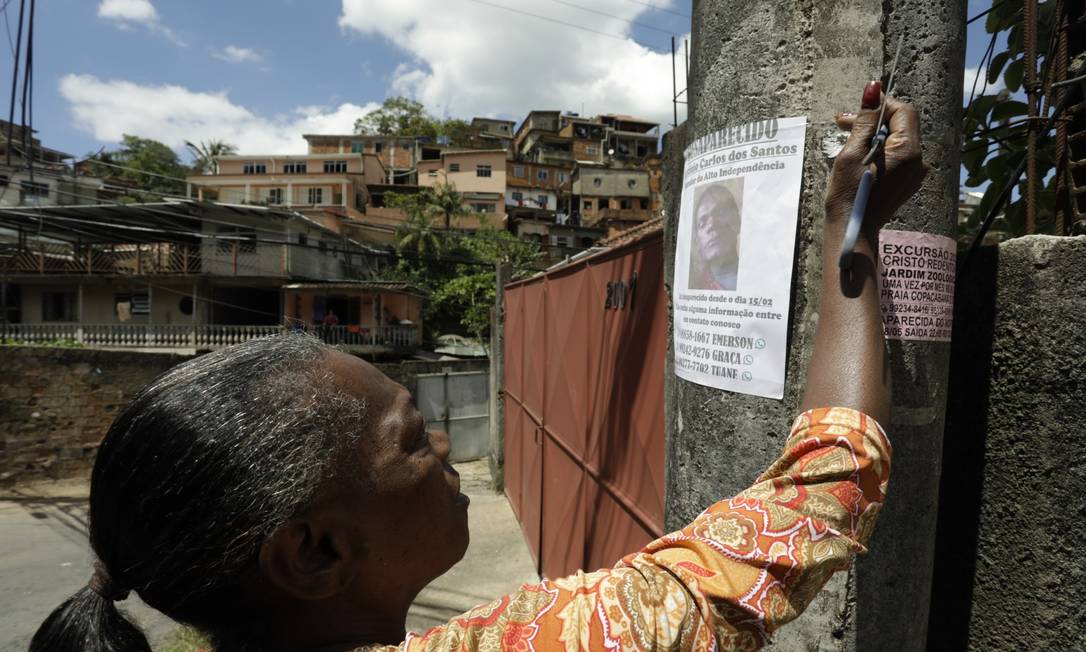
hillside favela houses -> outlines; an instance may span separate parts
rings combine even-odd
[[[122,204],[126,188],[86,174],[70,155],[45,147],[34,134],[13,130],[11,163],[0,171],[0,339],[22,342],[72,342],[87,346],[188,350],[213,349],[287,328],[310,331],[349,349],[378,355],[410,352],[423,344],[424,290],[383,279],[382,270],[395,262],[394,243],[407,215],[385,203],[388,193],[416,193],[448,183],[462,195],[465,212],[450,220],[448,228],[470,233],[485,224],[540,243],[544,266],[570,258],[660,214],[658,125],[625,116],[605,115],[588,118],[558,111],[532,111],[521,121],[473,118],[470,132],[453,143],[447,139],[405,135],[305,134],[306,154],[274,155],[251,152],[216,157],[208,173],[187,176],[187,197],[162,197],[160,201]],[[23,142],[33,148],[33,166],[27,165]],[[447,228],[439,217],[434,228]]]

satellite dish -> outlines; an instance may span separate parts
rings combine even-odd
[[[609,156],[613,156],[615,152],[616,151],[612,148],[608,150],[608,154]]]

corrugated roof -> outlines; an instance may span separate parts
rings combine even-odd
[[[657,217],[622,232],[611,237],[599,241],[598,246],[615,247],[630,243],[657,232],[663,230],[663,217]]]
[[[422,297],[429,296],[426,291],[411,284],[391,281],[358,281],[353,282],[305,283],[284,284],[283,289],[308,290],[377,290],[410,294]]]

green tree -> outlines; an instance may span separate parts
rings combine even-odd
[[[495,298],[495,272],[497,264],[506,263],[512,265],[514,277],[521,277],[536,272],[541,253],[536,243],[518,239],[512,234],[484,222],[480,229],[474,232],[434,228],[433,220],[443,217],[451,222],[454,216],[468,214],[460,195],[451,184],[445,184],[413,194],[388,193],[385,200],[387,205],[403,209],[408,217],[396,234],[397,249],[401,257],[391,275],[395,279],[411,283],[430,291],[426,317],[428,323],[457,324],[462,331],[485,342],[489,331],[490,310]]]
[[[384,200],[387,206],[404,210],[408,219],[396,230],[396,247],[401,254],[407,252],[419,257],[438,256],[444,251],[444,243],[433,224],[435,216],[435,199],[429,188],[420,192],[408,194],[388,192]]]
[[[438,119],[427,112],[422,103],[399,96],[386,99],[380,108],[373,110],[355,121],[354,128],[355,133],[366,135],[380,135],[435,138],[445,136],[455,145],[469,145],[477,130],[464,120],[457,118]]]
[[[453,219],[468,215],[472,212],[465,203],[463,195],[457,191],[453,184],[439,183],[433,189],[431,193],[432,197],[428,198],[431,204],[431,210],[444,217],[444,227],[446,231],[451,231]]]
[[[237,154],[236,146],[217,139],[196,143],[186,140],[185,145],[193,157],[193,169],[200,174],[211,174],[215,168],[215,159],[220,156],[227,156]]]
[[[177,153],[168,146],[157,141],[126,134],[122,138],[121,148],[113,150],[103,150],[88,156],[81,165],[93,175],[120,180],[124,185],[134,189],[127,194],[130,201],[154,201],[164,195],[184,196],[186,189],[185,177],[192,170],[181,163]]]
[[[354,127],[356,133],[367,135],[427,136],[433,137],[438,135],[438,122],[428,114],[422,104],[404,97],[397,96],[386,99],[380,108],[371,111],[361,118],[356,120]]]
[[[988,184],[982,200],[959,235],[964,239],[971,239],[995,203],[997,197],[1010,181],[1013,173],[1026,155],[1028,128],[1028,105],[1015,96],[1023,87],[1025,65],[1024,50],[1023,0],[993,0],[984,26],[992,38],[986,68],[980,75],[975,95],[964,112],[962,164],[968,175],[963,185],[974,188]],[[1013,237],[1026,234],[1026,180],[1023,174],[1017,189],[993,227]],[[1038,184],[1036,209],[1038,233],[1053,233],[1055,224],[1055,174],[1046,185]],[[1056,21],[1056,1],[1048,0],[1038,4],[1038,39],[1041,62],[1041,79],[1049,65],[1046,53]],[[1051,134],[1039,134],[1037,163],[1038,179],[1046,178],[1055,165],[1055,143]],[[1006,50],[995,52],[999,33],[1006,33]],[[1002,78],[1006,90],[988,92],[987,86],[996,84]]]

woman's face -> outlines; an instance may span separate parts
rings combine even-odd
[[[425,421],[410,393],[371,365],[351,355],[335,352],[326,356],[337,382],[343,390],[366,401],[366,425],[357,445],[361,489],[353,494],[365,548],[362,584],[380,592],[396,586],[409,591],[418,591],[461,559],[468,545],[467,497],[461,493],[459,474],[448,464],[449,440],[444,432],[426,432]]]

